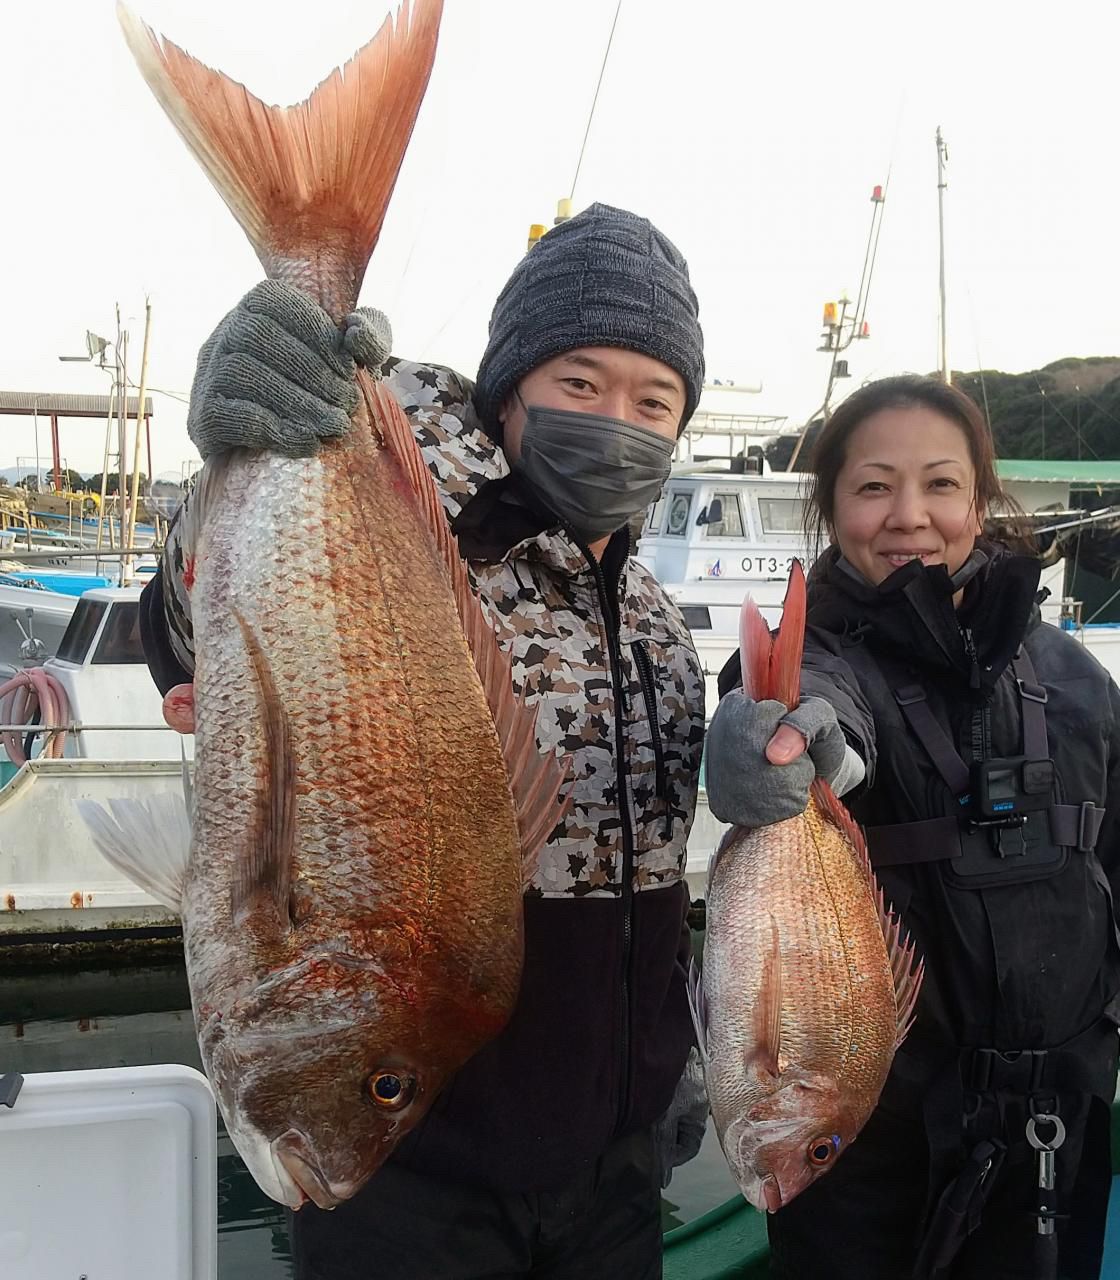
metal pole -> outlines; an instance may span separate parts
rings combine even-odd
[[[127,331],[122,331],[120,339],[120,349],[118,399],[118,471],[118,487],[115,499],[118,532],[120,539],[119,546],[125,546],[124,511],[123,499],[127,461],[127,367],[128,335]],[[110,516],[110,530],[112,530],[112,520]],[[114,545],[111,537],[110,546]]]
[[[939,253],[939,370],[942,381],[947,384],[951,382],[951,373],[948,365],[947,344],[946,289],[945,262],[944,215],[944,194],[947,184],[945,178],[944,167],[947,160],[947,148],[938,125],[936,133],[938,172]]]
[[[98,523],[96,543],[96,549],[100,550],[102,546],[104,524],[106,517],[106,497],[108,469],[111,445],[112,426],[114,413],[114,405],[113,400],[118,388],[118,379],[115,374],[110,392],[107,416],[100,495],[100,500],[98,510]],[[114,351],[116,356],[116,347]]]
[[[62,492],[61,459],[58,420],[58,415],[52,412],[50,419],[52,454],[55,488],[57,492]]]
[[[142,423],[146,416],[144,410],[144,399],[146,394],[152,307],[149,297],[145,304],[145,326],[141,362],[141,367],[136,420],[136,430],[127,534],[122,531],[122,546],[132,546],[135,542],[135,532],[138,504],[140,465],[143,436]],[[132,563],[130,557],[122,560],[122,585],[131,579]]]

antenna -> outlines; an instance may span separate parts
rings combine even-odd
[[[947,346],[944,217],[944,192],[947,186],[944,169],[948,161],[948,151],[939,126],[936,131],[936,142],[938,169],[939,252],[939,370],[942,381],[947,384],[951,382],[951,372],[948,365]]]

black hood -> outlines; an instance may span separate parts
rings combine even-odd
[[[959,672],[967,677],[973,691],[990,691],[1026,636],[1040,622],[1038,585],[1041,567],[1036,558],[1013,555],[998,544],[980,543],[959,572],[951,577],[945,565],[924,566],[917,560],[901,567],[876,587],[864,578],[832,547],[812,568],[808,605],[807,625],[905,657],[912,666]],[[964,589],[960,609],[954,608],[953,596]]]

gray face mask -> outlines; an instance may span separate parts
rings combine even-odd
[[[589,543],[614,533],[655,501],[670,473],[675,442],[643,427],[602,415],[528,405],[519,461],[513,467],[532,487],[547,506]]]

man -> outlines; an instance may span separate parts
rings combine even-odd
[[[696,406],[703,380],[702,333],[684,259],[647,220],[598,204],[550,232],[519,264],[497,302],[475,388],[450,370],[389,359],[381,371],[408,413],[476,588],[529,703],[540,705],[538,739],[571,762],[573,804],[544,849],[525,901],[526,952],[520,1000],[506,1030],[459,1072],[424,1121],[356,1198],[329,1214],[308,1206],[292,1217],[292,1250],[301,1280],[511,1277],[649,1278],[661,1275],[659,1191],[672,1167],[696,1153],[706,1117],[685,993],[688,938],[683,862],[695,800],[704,726],[703,677],[688,630],[659,585],[629,555],[628,521],[655,499],[669,473],[674,443]],[[284,286],[268,282],[253,290],[202,349],[188,424],[202,455],[237,445],[294,454],[314,452],[320,436],[343,432],[354,406],[353,357],[373,368],[383,363],[388,343],[359,312],[340,335],[319,308]],[[144,593],[143,629],[150,665],[163,692],[191,680],[189,608],[172,544],[162,572]]]

